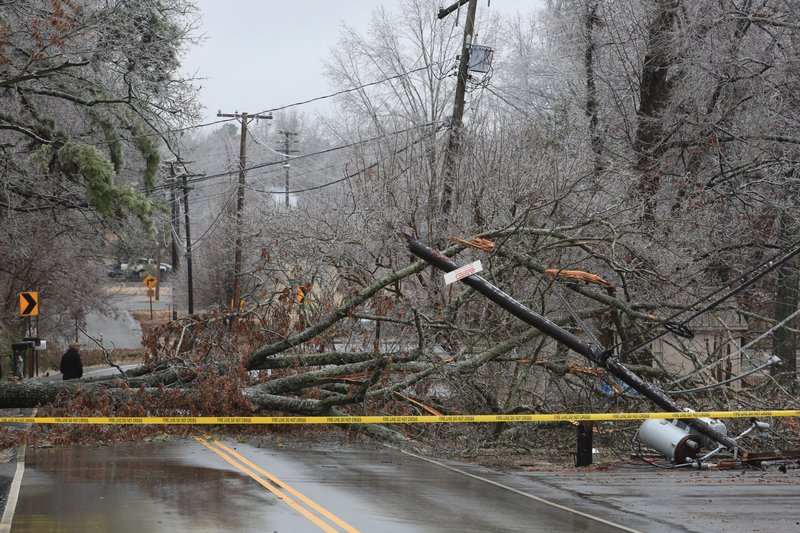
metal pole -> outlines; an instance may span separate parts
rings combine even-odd
[[[160,295],[161,273],[161,254],[160,227],[157,236],[157,240],[156,247],[157,245],[156,256],[156,271],[155,275],[156,279],[155,296],[156,301],[160,301]]]

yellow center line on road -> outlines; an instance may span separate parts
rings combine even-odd
[[[218,455],[227,462],[252,478],[275,495],[281,500],[308,519],[324,531],[331,533],[336,533],[340,531],[322,520],[306,508],[283,492],[285,490],[300,500],[306,505],[332,522],[348,533],[359,533],[359,531],[284,482],[259,467],[235,451],[208,436],[204,438],[196,436],[195,439]]]
[[[242,456],[234,450],[229,448],[218,441],[213,441],[215,445],[224,450],[246,465],[251,468],[296,497],[301,500],[307,505],[336,524],[348,533],[360,533],[353,527],[298,491]]]

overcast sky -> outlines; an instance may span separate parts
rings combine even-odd
[[[184,70],[203,78],[200,98],[205,107],[203,122],[215,121],[217,111],[254,113],[327,94],[331,90],[322,74],[322,62],[328,55],[328,49],[336,44],[341,26],[345,23],[362,33],[366,33],[373,10],[382,5],[389,11],[399,10],[401,2],[388,0],[197,0],[196,5],[202,10],[202,26],[199,31],[205,38],[204,42],[190,50],[184,60]],[[478,10],[491,9],[504,14],[525,13],[542,4],[543,0],[479,0]],[[456,0],[442,0],[441,6],[449,5]],[[313,107],[303,106],[301,111],[312,112]]]

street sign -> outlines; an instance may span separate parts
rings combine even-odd
[[[143,284],[149,289],[153,289],[158,283],[158,281],[152,274],[148,274],[143,280]]]
[[[19,294],[20,316],[36,316],[39,314],[38,299],[38,292],[22,292]]]
[[[148,288],[147,292],[147,296],[151,298],[154,297],[155,293],[154,289]]]

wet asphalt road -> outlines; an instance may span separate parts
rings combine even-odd
[[[117,531],[121,532],[180,531],[285,532],[326,531],[285,502],[301,498],[287,492],[289,486],[354,529],[323,519],[337,531],[424,532],[551,532],[558,531],[609,532],[621,530],[595,520],[533,501],[524,496],[386,448],[336,447],[328,451],[317,449],[256,448],[245,444],[223,443],[274,477],[266,483],[282,492],[283,497],[276,495],[198,441],[184,440],[172,442],[129,444],[99,448],[75,447],[27,450],[25,471],[11,532]]]
[[[152,305],[153,312],[161,312],[170,310],[172,305],[172,290],[169,285],[174,282],[171,277],[162,282],[159,300],[151,299],[146,296],[147,289],[141,282],[135,281],[110,283],[107,288],[108,300],[117,311],[107,315],[102,315],[91,313],[87,315],[85,323],[86,332],[96,339],[100,340],[107,349],[141,349],[141,326],[132,316],[133,311],[148,311]],[[78,340],[83,346],[93,346],[94,342],[81,333]]]
[[[182,440],[127,444],[99,447],[27,448],[25,470],[10,532],[135,532],[188,531],[199,533],[222,531],[241,532],[367,531],[386,532],[598,532],[797,533],[800,529],[800,471],[756,470],[710,471],[659,470],[641,464],[591,470],[544,471],[507,473],[472,465],[415,457],[389,448],[348,445],[296,448],[277,446],[259,447],[227,441]],[[227,455],[238,467],[224,460],[226,447],[243,460]],[[324,517],[325,510],[340,523]]]

